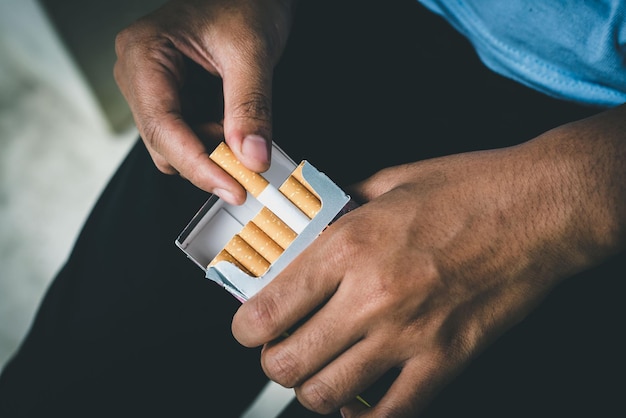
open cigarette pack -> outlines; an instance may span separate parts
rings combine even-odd
[[[252,173],[238,162],[226,144],[222,142],[211,155],[211,159],[241,183],[248,193],[245,203],[240,206],[231,205],[214,195],[208,199],[176,239],[176,245],[205,272],[206,277],[222,286],[242,302],[250,298],[274,278],[330,224],[337,218],[357,206],[352,199],[325,175],[305,160],[297,164],[273,143],[271,168],[262,174]]]

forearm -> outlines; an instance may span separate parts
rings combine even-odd
[[[562,254],[571,256],[566,262],[582,268],[592,265],[624,248],[626,244],[626,106],[622,106],[589,118],[556,128],[523,145],[534,159],[535,175],[541,176],[546,186],[544,200],[552,201],[551,216],[547,219],[560,227]],[[551,225],[542,225],[549,230]]]

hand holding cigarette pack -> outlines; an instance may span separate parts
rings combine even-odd
[[[203,206],[177,238],[176,243],[192,260],[204,270],[207,278],[219,284],[241,301],[247,300],[270,281],[320,234],[334,220],[357,205],[332,181],[305,160],[298,164],[291,160],[277,145],[273,144],[271,167],[267,172],[260,174],[248,170],[235,157],[223,141],[210,155],[211,159],[240,183],[249,192],[246,201],[242,206],[231,205],[213,195]]]

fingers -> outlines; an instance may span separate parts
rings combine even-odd
[[[405,361],[404,354],[389,345],[388,336],[381,338],[364,338],[343,352],[318,372],[295,387],[296,395],[300,403],[307,408],[322,414],[328,414],[340,408],[344,417],[370,417],[374,418],[383,416],[404,417],[416,417],[425,410],[442,388],[458,374],[462,358],[453,354],[449,356],[443,355],[441,351],[417,350]],[[400,374],[390,373],[394,380],[390,386],[385,374],[400,366]],[[370,397],[372,385],[380,385],[373,392],[383,391],[382,398]],[[272,379],[284,385],[271,374]]]
[[[323,413],[328,413],[353,400],[381,376],[408,356],[400,347],[388,347],[390,334],[384,335],[380,329],[386,333],[389,328],[368,320],[377,304],[367,288],[360,288],[364,283],[360,273],[355,274],[360,278],[345,278],[343,272],[324,267],[330,264],[338,266],[329,260],[329,254],[333,254],[340,259],[347,256],[339,254],[346,245],[336,245],[334,240],[328,240],[323,233],[318,239],[322,247],[328,246],[328,252],[313,251],[301,259],[311,261],[304,264],[297,259],[259,293],[242,305],[233,320],[233,335],[245,346],[255,346],[274,340],[264,347],[261,360],[264,371],[273,380],[286,387],[295,387],[300,402],[308,408]],[[277,339],[285,329],[291,329],[289,337]],[[292,321],[305,317],[307,321],[297,324]],[[380,330],[373,332],[372,323]]]
[[[115,78],[130,107],[141,137],[158,169],[167,174],[179,174],[201,189],[217,194],[234,205],[243,203],[246,195],[242,187],[209,159],[206,147],[185,120],[182,112],[179,92],[184,72],[182,54],[166,41],[157,37],[148,36],[149,41],[130,31],[124,31],[117,37],[116,48],[119,57],[114,68]],[[221,138],[221,132],[218,137],[211,138],[217,143]]]
[[[164,159],[166,165],[175,168],[180,176],[186,179],[199,188],[217,195],[231,204],[242,204],[246,198],[245,190],[228,174],[210,160],[209,155],[211,151],[207,149],[204,144],[210,141],[201,141],[198,136],[199,132],[203,134],[203,139],[209,137],[215,144],[222,138],[221,127],[217,124],[208,124],[193,131],[181,118],[167,114],[159,120],[159,132],[153,132],[145,141],[151,142],[149,147],[160,158]],[[159,167],[158,161],[153,157],[155,164]]]
[[[422,353],[404,364],[401,371],[382,398],[382,399],[370,408],[366,408],[362,403],[352,401],[344,405],[341,409],[342,416],[349,418],[357,417],[362,418],[375,418],[383,416],[402,417],[418,417],[432,401],[439,392],[458,372],[458,363],[451,359],[447,359],[443,356],[435,356],[430,353]]]
[[[382,340],[361,335],[358,341],[346,348],[340,347],[350,341],[342,341],[347,339],[354,340],[356,335],[352,328],[344,328],[333,334],[329,334],[326,340],[306,341],[299,342],[310,345],[298,347],[296,351],[302,361],[309,361],[309,357],[320,359],[320,363],[311,367],[324,367],[317,370],[308,370],[305,366],[300,368],[302,374],[295,388],[296,394],[300,403],[307,408],[325,414],[334,411],[343,405],[349,404],[356,399],[359,407],[365,406],[368,400],[359,396],[363,393],[398,362],[396,354],[385,348]],[[277,363],[271,363],[264,359],[263,366],[270,378],[284,385],[281,375],[275,372],[282,370],[270,368]],[[328,353],[324,346],[336,348],[338,352]],[[291,338],[296,339],[295,335],[286,339],[282,344],[288,343]],[[274,353],[264,351],[264,357]],[[381,352],[387,353],[384,357],[379,356]],[[303,352],[307,353],[307,357],[302,356]],[[333,322],[338,322],[334,317]],[[304,366],[310,365],[305,362]]]
[[[231,7],[221,2],[171,2],[120,32],[116,39],[116,52],[118,59],[114,68],[115,78],[129,105],[139,131],[158,170],[168,174],[179,174],[203,190],[217,194],[231,204],[242,204],[246,198],[245,190],[234,180],[211,162],[207,155],[211,152],[190,126],[181,106],[183,86],[198,96],[213,95],[216,101],[223,101],[223,129],[221,138],[211,138],[216,142],[225,140],[243,165],[256,172],[266,171],[270,167],[272,135],[272,104],[271,97],[273,69],[283,49],[290,26],[292,4],[279,2],[264,3],[246,2]],[[213,76],[221,78],[223,91],[194,91],[187,67],[190,59]]]
[[[339,289],[324,306],[305,322],[294,329],[289,336],[266,345],[262,352],[262,367],[269,378],[285,387],[295,387],[298,398],[305,407],[321,413],[329,413],[357,397],[360,392],[369,386],[397,362],[395,356],[387,356],[383,359],[376,358],[376,354],[381,352],[385,340],[380,338],[365,338],[366,332],[364,327],[359,325],[364,323],[358,314],[359,310],[354,308],[354,315],[345,318],[345,303],[350,305],[354,302],[353,291]],[[312,296],[316,290],[309,289]],[[341,321],[336,319],[342,317]]]
[[[294,3],[290,1],[274,1],[264,2],[254,1],[248,2],[230,22],[238,26],[238,30],[231,32],[227,48],[221,56],[216,58],[224,86],[224,131],[226,141],[236,156],[245,166],[254,171],[263,172],[269,168],[272,136],[272,88],[273,70],[284,48],[291,25]]]
[[[365,323],[359,314],[369,309],[367,303],[355,296],[354,289],[339,289],[322,308],[285,338],[266,345],[262,353],[262,367],[269,378],[286,387],[294,387],[299,401],[304,407],[323,414],[330,413],[343,406],[345,416],[366,416],[370,417],[389,416],[407,417],[414,416],[425,408],[443,385],[454,375],[463,356],[455,351],[419,344],[407,345],[408,337],[392,325],[373,328]],[[379,402],[377,397],[368,399],[369,389],[380,382],[381,377],[396,367],[402,367],[402,371]],[[384,391],[387,386],[377,387],[374,392]],[[346,317],[346,306],[351,306],[350,315]]]
[[[336,287],[336,274],[331,271],[325,271],[325,263],[320,260],[314,261],[306,266],[314,265],[320,267],[314,272],[305,266],[303,270],[295,259],[282,273],[265,286],[263,290],[244,303],[238,310],[233,318],[232,325],[232,332],[235,338],[243,345],[249,347],[256,347],[281,336],[284,332],[295,326],[297,321],[316,309],[320,305],[333,293]],[[310,276],[314,274],[321,280],[312,280]],[[318,259],[317,254],[313,253],[311,258]]]
[[[224,97],[224,132],[226,141],[238,159],[248,168],[257,172],[264,172],[269,168],[271,155],[272,121],[271,81],[273,69],[264,63],[240,65],[248,59],[243,59],[231,67],[227,67],[224,71],[223,81]]]

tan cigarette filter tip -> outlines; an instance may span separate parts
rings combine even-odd
[[[252,273],[249,271],[230,254],[226,250],[222,249],[214,258],[209,264],[208,267],[213,266],[219,262],[226,261],[231,263],[241,270],[248,274]]]
[[[266,234],[270,237],[280,246],[285,250],[297,236],[296,232],[294,231],[271,211],[264,206],[259,212],[251,221],[256,225]]]
[[[221,142],[210,155],[210,159],[220,166],[225,171],[229,174],[236,180],[249,192],[256,198],[263,190],[267,186],[268,182],[263,176],[248,169],[239,162],[231,150],[225,142]]]
[[[270,263],[247,243],[238,235],[234,235],[232,239],[228,242],[224,248],[230,254],[249,271],[255,276],[257,277],[261,276],[269,269]]]
[[[306,181],[302,173],[304,162],[303,160],[294,170],[291,175],[303,185],[310,192],[316,196],[319,201],[320,197],[310,184]]]
[[[272,263],[279,258],[283,251],[283,248],[278,245],[273,239],[260,229],[257,225],[252,222],[248,222],[242,229],[239,234],[249,245],[265,258],[268,262]]]
[[[288,199],[311,219],[318,213],[321,208],[321,204],[320,200],[292,175],[287,178],[279,188],[279,191],[285,195]]]

